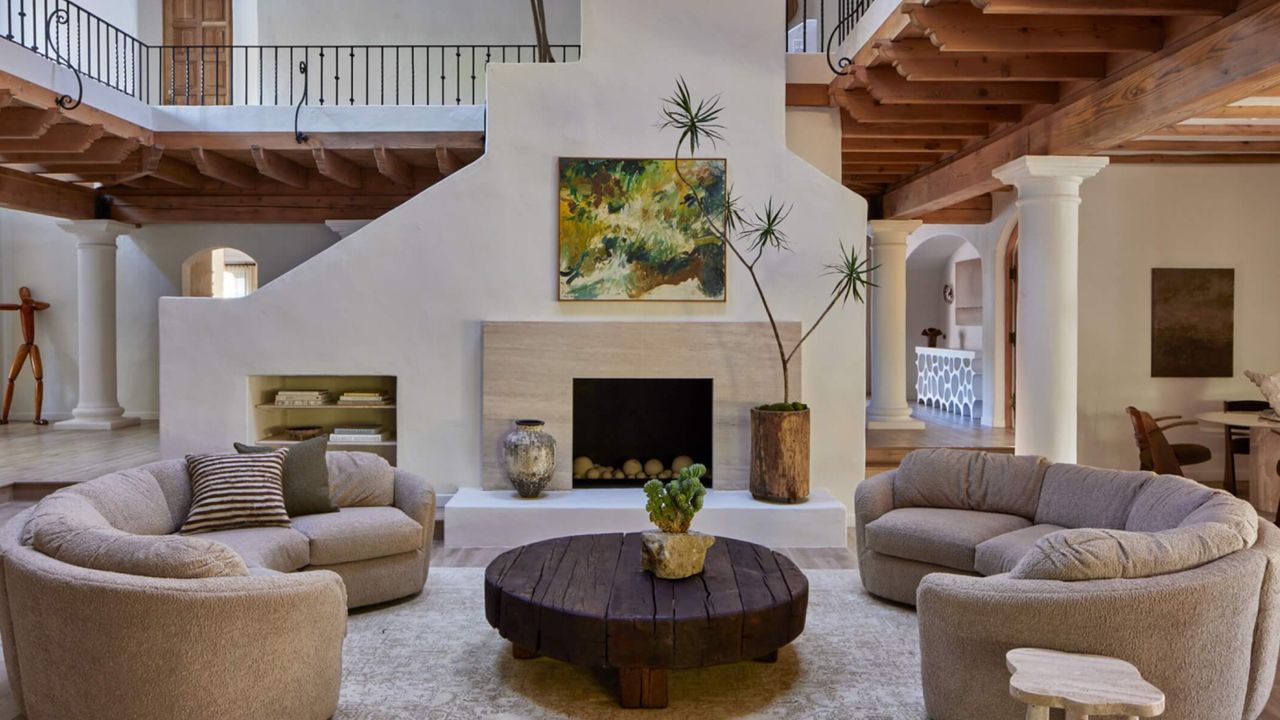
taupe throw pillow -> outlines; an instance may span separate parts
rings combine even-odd
[[[186,457],[193,493],[192,504],[180,533],[189,534],[248,527],[291,527],[285,507],[282,486],[283,467],[289,450],[283,448],[269,453],[259,454],[241,454],[229,453],[190,455]]]
[[[321,436],[291,445],[284,465],[283,490],[286,510],[290,517],[313,514],[336,512],[338,508],[330,498],[330,478],[326,455],[328,442],[326,437]],[[275,448],[234,443],[235,449],[241,454],[271,453]]]
[[[1208,522],[1157,532],[1133,532],[1094,528],[1061,530],[1042,537],[1022,558],[1010,573],[1010,578],[1069,581],[1151,577],[1185,571],[1201,566],[1249,546],[1241,535],[1223,523]]]

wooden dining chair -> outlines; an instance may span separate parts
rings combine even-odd
[[[1250,432],[1248,428],[1239,426],[1224,426],[1226,456],[1224,460],[1224,488],[1235,496],[1237,492],[1237,474],[1235,462],[1235,455],[1248,455],[1250,451]],[[1233,401],[1223,401],[1223,410],[1227,412],[1261,412],[1270,408],[1270,404],[1262,400],[1237,400]]]
[[[1164,432],[1176,427],[1196,425],[1196,421],[1182,420],[1180,416],[1165,416],[1154,419],[1150,414],[1130,406],[1125,409],[1130,418],[1139,452],[1140,468],[1162,474],[1183,475],[1183,467],[1209,461],[1212,457],[1211,450],[1206,446],[1190,443],[1170,444]],[[1161,426],[1160,421],[1175,421]]]

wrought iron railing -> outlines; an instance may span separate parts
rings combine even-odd
[[[796,13],[787,19],[787,31],[786,46],[787,52],[800,53],[831,53],[848,38],[859,19],[863,16],[874,0],[796,0]]]
[[[450,45],[270,45],[192,46],[149,45],[70,0],[0,0],[2,37],[73,69],[78,74],[152,105],[295,105],[302,99],[306,105],[459,105],[484,103],[485,67],[492,62],[536,62],[537,45],[464,44]],[[551,45],[554,59],[565,63],[580,59],[579,45]]]

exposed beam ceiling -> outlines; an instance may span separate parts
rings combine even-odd
[[[1159,50],[1165,41],[1163,27],[1158,18],[1076,15],[986,15],[979,9],[967,4],[953,3],[929,7],[907,6],[912,21],[938,47],[944,51],[1034,53],[1087,53]]]

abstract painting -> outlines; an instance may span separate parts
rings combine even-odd
[[[1234,269],[1178,269],[1156,268],[1152,270],[1152,348],[1151,377],[1233,377],[1234,291]]]
[[[726,214],[727,164],[723,159],[681,160],[678,174],[674,160],[650,159],[601,159],[561,158],[559,170],[559,299],[568,301],[601,300],[725,301],[726,294],[726,247],[713,228],[722,226]],[[690,184],[699,191],[695,197]]]

